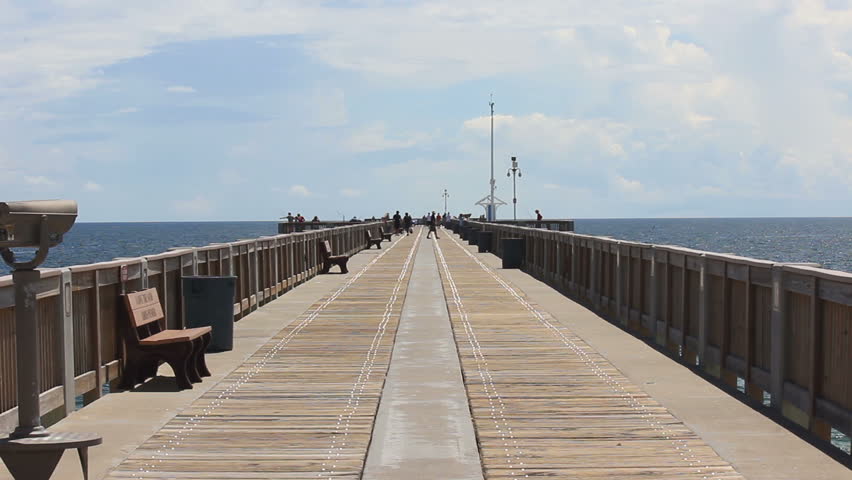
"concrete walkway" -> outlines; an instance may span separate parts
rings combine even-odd
[[[468,403],[437,265],[431,241],[425,239],[420,246],[401,318],[389,371],[383,391],[363,478],[368,480],[413,479],[474,480],[482,478],[482,470]]]

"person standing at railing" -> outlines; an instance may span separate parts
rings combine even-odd
[[[535,211],[537,219],[536,217],[537,222],[541,222],[543,218],[543,216],[540,211],[541,210],[536,209]]]

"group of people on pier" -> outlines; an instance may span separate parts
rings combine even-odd
[[[414,221],[411,215],[406,211],[403,217],[398,209],[392,217],[394,234],[400,234],[404,231],[408,235],[412,234]],[[442,216],[440,213],[433,211],[424,215],[421,219],[421,224],[428,226],[427,238],[431,238],[431,236],[434,232],[436,240],[438,237],[437,226],[448,219],[449,215]],[[387,213],[385,218],[390,217]]]

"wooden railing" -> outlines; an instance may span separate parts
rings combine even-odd
[[[622,241],[609,238],[469,221],[468,226],[493,232],[493,253],[502,257],[502,238],[522,238],[526,241],[524,270],[572,297],[581,300],[606,317],[638,335],[667,348],[679,360],[733,386],[744,380],[746,393],[761,404],[767,392],[771,408],[825,440],[829,438],[832,427],[848,435],[852,434],[852,273],[822,269],[812,264],[786,264],[677,247]]]
[[[308,222],[285,222],[278,222],[278,233],[280,234],[301,232],[339,227],[341,226],[356,225],[363,222],[357,221],[330,221]],[[367,222],[381,221],[379,220],[367,220]]]
[[[235,321],[316,275],[322,267],[317,246],[320,240],[329,240],[335,253],[353,254],[367,247],[365,231],[369,229],[376,235],[381,223],[373,222],[307,232],[272,236],[195,248],[177,248],[161,254],[135,258],[121,258],[108,262],[57,269],[44,269],[38,288],[41,411],[55,420],[74,410],[76,397],[82,395],[87,403],[101,397],[103,385],[117,380],[121,374],[123,344],[118,329],[119,293],[146,288],[157,288],[169,328],[183,328],[185,324],[182,304],[181,275],[231,275],[237,277],[234,310]],[[17,423],[14,290],[11,276],[0,277],[0,418],[0,432],[12,431]]]
[[[499,224],[535,228],[558,231],[574,231],[574,220],[566,219],[544,219],[540,220],[532,219],[520,219],[516,220],[497,220],[493,222]]]

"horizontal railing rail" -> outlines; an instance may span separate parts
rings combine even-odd
[[[188,275],[225,275],[237,277],[234,317],[237,321],[264,304],[318,274],[322,266],[317,242],[327,240],[335,253],[351,255],[367,247],[367,229],[376,235],[382,224],[378,222],[349,224],[326,229],[278,235],[198,247],[178,247],[159,254],[133,258],[120,258],[107,262],[56,269],[44,269],[37,285],[41,411],[54,420],[63,417],[75,409],[76,397],[82,395],[86,404],[102,396],[103,385],[118,380],[122,372],[123,342],[118,330],[120,309],[119,296],[122,292],[155,287],[162,302],[167,328],[183,328],[185,324],[180,277]],[[14,287],[11,276],[0,277],[0,432],[10,431],[17,426],[17,410],[14,296]]]
[[[518,219],[516,220],[496,220],[491,223],[542,229],[557,231],[565,231],[574,232],[574,220],[568,219],[544,219],[540,220],[532,219]]]
[[[493,233],[492,251],[502,257],[502,238],[524,238],[525,257],[524,270],[572,297],[584,301],[601,314],[638,335],[665,346],[677,359],[733,386],[744,381],[746,394],[762,404],[767,393],[771,408],[825,440],[831,436],[831,426],[847,435],[852,434],[852,273],[823,269],[814,264],[781,263],[678,247],[622,241],[612,238],[472,221],[465,225]]]
[[[381,222],[381,220],[365,220],[364,222],[358,221],[329,221],[307,222],[288,222],[286,221],[278,223],[278,234],[293,233],[340,227],[360,224],[366,222]]]

